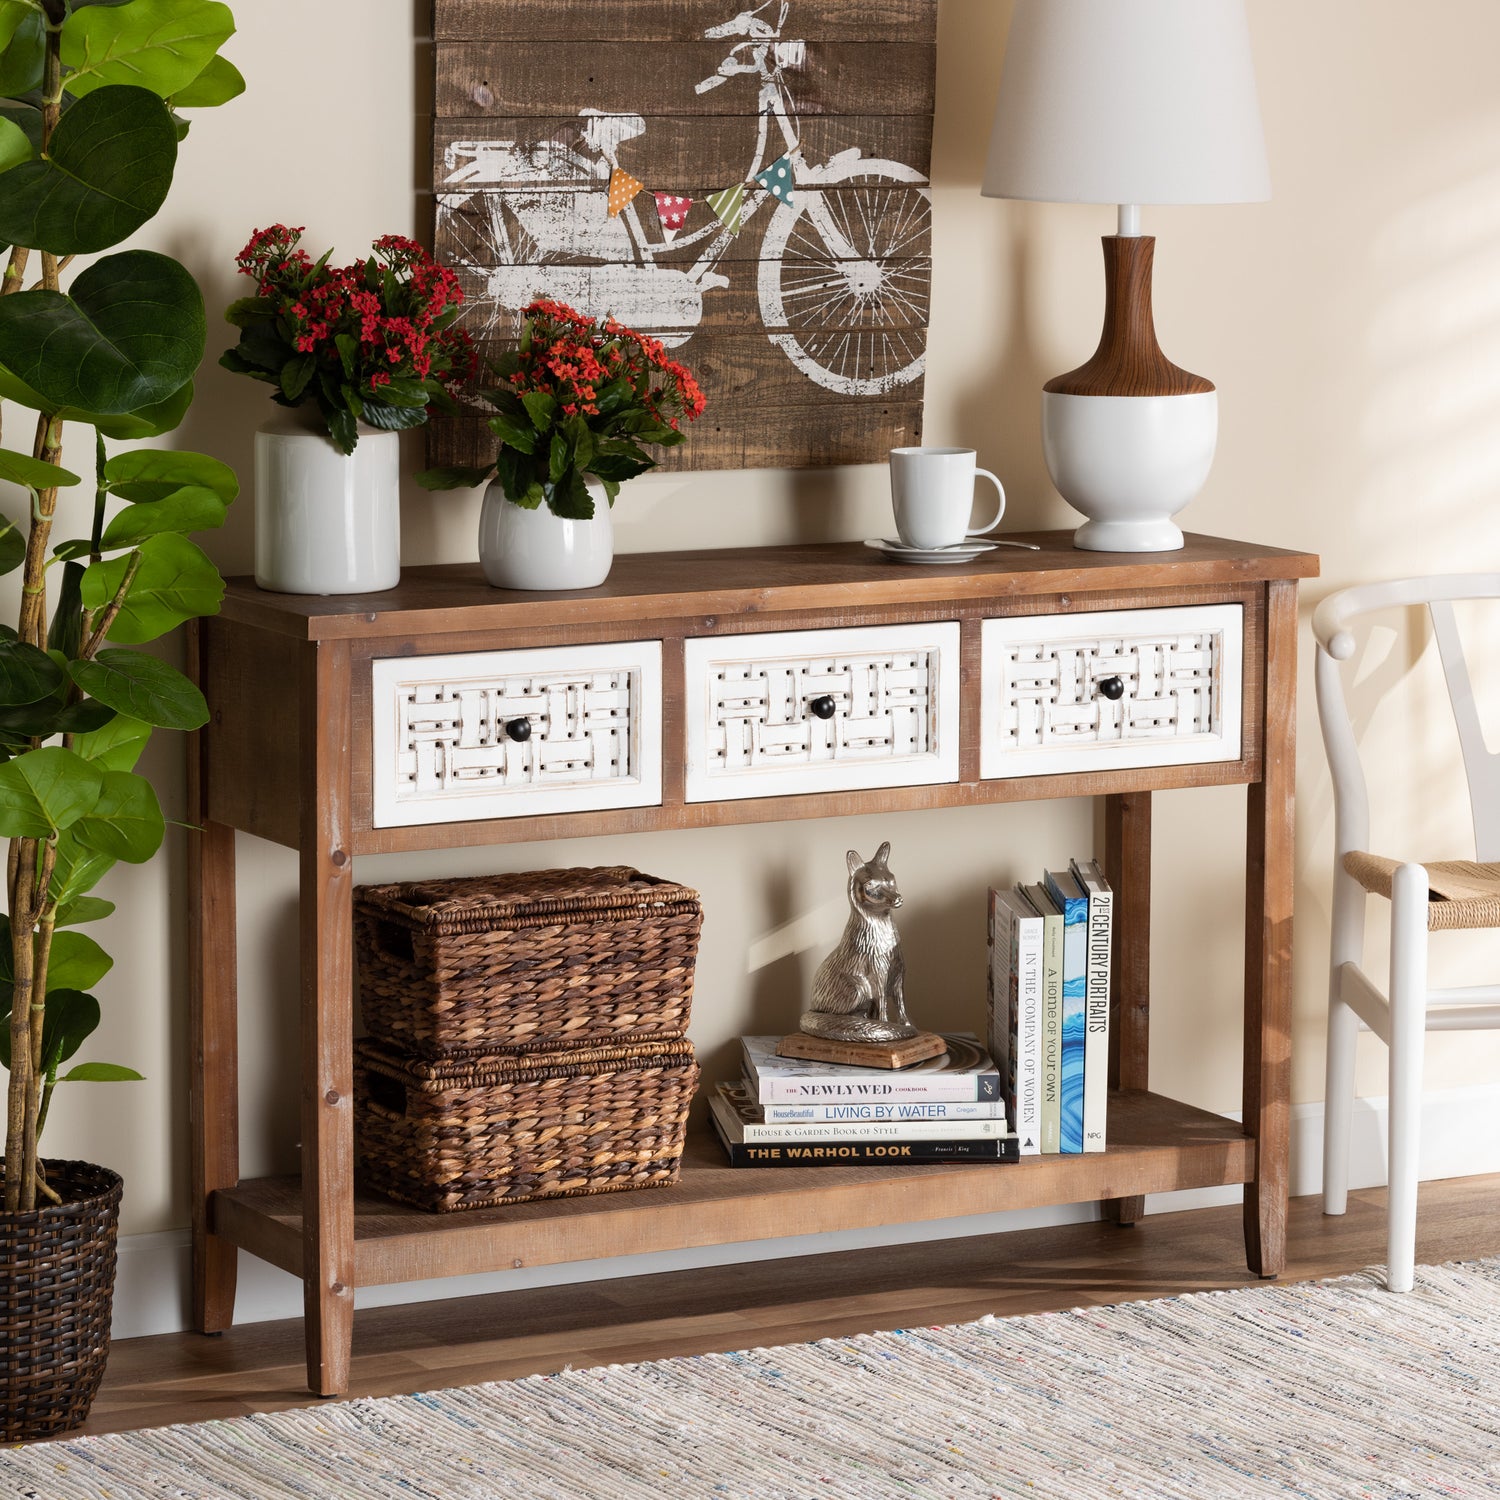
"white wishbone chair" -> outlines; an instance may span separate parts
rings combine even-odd
[[[1387,1042],[1389,1068],[1387,1286],[1405,1293],[1413,1286],[1421,1084],[1425,1031],[1500,1028],[1500,984],[1436,990],[1428,987],[1428,934],[1438,930],[1500,928],[1500,758],[1486,747],[1454,614],[1454,601],[1500,598],[1500,573],[1411,578],[1351,588],[1326,597],[1315,610],[1316,684],[1321,729],[1333,780],[1336,841],[1332,922],[1324,1160],[1324,1212],[1337,1215],[1346,1211],[1357,1036],[1362,1023]],[[1372,612],[1420,604],[1427,605],[1454,714],[1469,787],[1477,861],[1402,862],[1369,852],[1369,798],[1338,664],[1355,654],[1351,623]],[[1388,993],[1384,993],[1361,968],[1367,898],[1372,894],[1392,900]]]

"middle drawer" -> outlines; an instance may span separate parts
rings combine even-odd
[[[959,624],[950,621],[882,627],[690,638],[685,643],[686,749],[686,801],[698,802],[957,781],[959,769]]]

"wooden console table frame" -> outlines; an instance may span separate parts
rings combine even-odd
[[[204,1333],[231,1325],[240,1247],[303,1279],[309,1387],[323,1396],[347,1391],[356,1286],[1067,1202],[1100,1200],[1120,1223],[1134,1223],[1146,1192],[1243,1183],[1247,1263],[1255,1274],[1274,1277],[1284,1267],[1288,1164],[1297,580],[1318,572],[1311,555],[1190,535],[1182,552],[1147,556],[1077,552],[1068,533],[1040,533],[1040,553],[999,551],[957,568],[900,568],[853,544],[622,556],[603,587],[575,595],[527,595],[488,589],[475,566],[415,567],[387,594],[329,599],[268,594],[232,579],[220,615],[195,624],[190,655],[212,713],[189,753],[189,816],[203,828],[190,842],[191,1087],[194,1320]],[[374,853],[1072,796],[1104,796],[1107,873],[1117,892],[1108,1151],[1100,1155],[1029,1157],[1017,1165],[733,1171],[707,1136],[691,1138],[680,1185],[660,1192],[607,1194],[442,1216],[426,1215],[357,1189],[354,1170],[352,900],[355,856]],[[376,657],[622,640],[661,639],[664,662],[663,802],[652,807],[379,829],[372,826],[370,663]],[[888,624],[951,618],[961,622],[961,757],[958,783],[710,803],[684,802],[683,643],[685,636]],[[1234,761],[986,781],[979,780],[980,623],[985,617],[1228,603],[1245,606],[1242,754]],[[1148,1092],[1151,794],[1158,788],[1247,784],[1243,1125]],[[234,830],[299,850],[303,1176],[246,1182],[239,1173]]]

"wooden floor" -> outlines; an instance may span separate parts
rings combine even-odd
[[[1256,1284],[1244,1267],[1240,1211],[1234,1207],[1150,1216],[1129,1230],[1099,1223],[670,1274],[360,1312],[356,1318],[352,1396],[389,1395],[578,1367],[803,1341],[831,1335],[971,1320],[987,1314],[1013,1315]],[[86,1432],[98,1433],[317,1404],[305,1389],[300,1321],[250,1324],[216,1338],[177,1334],[119,1342]],[[1309,1279],[1352,1271],[1384,1260],[1384,1191],[1352,1193],[1345,1217],[1325,1218],[1316,1197],[1293,1200],[1287,1279]],[[1500,1175],[1423,1184],[1416,1258],[1424,1263],[1500,1254]]]

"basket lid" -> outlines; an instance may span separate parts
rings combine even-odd
[[[698,892],[625,866],[581,867],[364,886],[356,890],[357,907],[420,929],[446,933],[484,930],[497,925],[534,924],[561,916],[593,916],[699,906]]]

